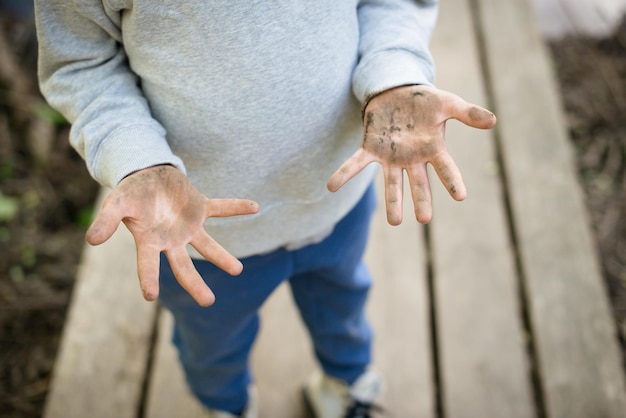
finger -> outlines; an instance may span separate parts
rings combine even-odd
[[[426,164],[422,164],[418,165],[415,165],[408,168],[408,174],[411,187],[411,192],[414,205],[416,220],[421,223],[425,224],[431,221],[432,217],[432,196],[428,177],[428,173]]]
[[[454,200],[460,201],[465,200],[467,193],[460,171],[451,156],[446,152],[442,152],[436,156],[432,162],[432,164],[438,176]]]
[[[206,232],[202,231],[191,241],[191,245],[208,261],[212,263],[226,272],[234,276],[239,274],[243,271],[243,266],[241,262],[227,251],[211,237]]]
[[[184,248],[177,248],[166,252],[167,257],[173,272],[180,285],[185,289],[200,306],[206,307],[211,305],[215,302],[215,297],[213,293],[201,277],[195,268],[190,257]]]
[[[388,223],[391,225],[399,225],[402,221],[403,186],[403,169],[400,167],[391,167],[385,166],[384,170],[385,182],[385,194],[387,217]]]
[[[362,148],[360,148],[347,160],[342,164],[339,168],[330,178],[327,184],[328,191],[335,192],[347,182],[362,171],[367,165],[377,160],[373,156]]]
[[[160,255],[159,249],[153,246],[137,244],[137,269],[140,285],[144,298],[148,301],[153,301],[157,299],[159,292],[159,277]]]
[[[490,129],[494,127],[496,123],[496,117],[493,113],[486,109],[477,105],[469,103],[460,97],[454,94],[445,92],[447,93],[446,100],[448,114],[452,117],[471,127],[483,129]]]
[[[206,213],[207,217],[225,217],[258,213],[259,208],[258,202],[246,199],[207,199],[206,206]]]
[[[100,245],[109,239],[117,229],[124,216],[117,204],[113,203],[109,204],[105,201],[101,211],[96,217],[90,226],[86,233],[86,239],[89,244],[94,245]]]

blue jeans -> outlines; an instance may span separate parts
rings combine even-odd
[[[336,225],[331,235],[321,242],[293,251],[279,249],[267,254],[243,258],[244,271],[239,277],[232,277],[205,260],[194,260],[195,266],[216,296],[215,304],[208,308],[199,307],[176,281],[165,257],[161,257],[160,303],[173,313],[175,320],[173,341],[179,351],[179,356],[190,388],[202,403],[209,408],[237,413],[243,410],[247,402],[247,388],[252,379],[248,363],[250,350],[259,328],[258,310],[266,299],[284,280],[288,280],[296,303],[313,341],[316,356],[325,373],[351,384],[363,373],[371,358],[371,330],[364,313],[364,304],[372,281],[362,259],[367,240],[371,216],[376,204],[374,187],[371,186],[360,201],[345,218]]]

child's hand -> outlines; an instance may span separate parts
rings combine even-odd
[[[201,306],[213,305],[215,297],[196,270],[186,250],[186,245],[190,244],[206,259],[230,274],[236,275],[242,272],[242,264],[208,235],[202,225],[208,217],[223,217],[256,213],[259,205],[254,201],[237,199],[208,199],[193,186],[182,172],[172,166],[160,165],[136,172],[122,180],[104,202],[102,211],[96,218],[87,232],[87,241],[93,245],[99,245],[110,238],[122,221],[134,236],[137,249],[138,274],[144,298],[149,301],[157,299],[159,291],[159,272],[160,252],[164,252],[179,283]]]
[[[447,149],[444,136],[446,120],[454,118],[474,128],[489,129],[495,125],[496,119],[492,113],[480,107],[466,102],[454,94],[431,87],[418,85],[399,87],[384,92],[372,98],[365,109],[365,130],[362,146],[331,177],[328,183],[329,191],[335,191],[372,162],[379,162],[383,167],[385,179],[385,196],[388,222],[395,226],[402,222],[403,169],[407,171],[410,182],[416,218],[420,223],[427,223],[432,219],[431,192],[427,172],[427,163],[432,164],[441,180],[453,198],[460,201],[466,197],[466,189],[458,169]]]

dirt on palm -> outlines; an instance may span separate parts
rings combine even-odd
[[[90,219],[98,186],[88,175],[83,162],[67,143],[68,125],[43,102],[36,86],[36,43],[32,21],[13,20],[0,15],[0,416],[8,418],[40,417],[42,412],[79,260],[84,243],[83,235]],[[581,182],[583,186],[617,328],[626,337],[626,185],[626,23],[612,38],[601,40],[569,38],[550,44],[561,88],[569,129],[576,152]]]

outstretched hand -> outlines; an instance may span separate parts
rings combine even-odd
[[[203,257],[231,275],[237,275],[242,272],[243,265],[207,234],[203,226],[205,220],[209,217],[224,217],[257,213],[259,204],[251,200],[235,199],[209,199],[203,195],[192,185],[184,174],[172,166],[160,165],[136,172],[122,180],[105,201],[102,210],[90,227],[86,235],[88,242],[93,245],[100,245],[111,237],[122,221],[133,235],[137,249],[137,267],[141,288],[145,299],[151,301],[158,297],[160,252],[164,252],[179,283],[201,306],[210,306],[216,298],[196,270],[186,250],[187,244],[191,244]]]
[[[416,219],[422,223],[428,223],[432,217],[432,196],[427,171],[428,162],[433,166],[439,178],[454,199],[460,201],[466,198],[466,190],[460,172],[447,149],[445,141],[445,124],[448,119],[454,118],[471,127],[483,129],[492,128],[496,122],[494,114],[481,107],[468,103],[457,95],[428,86],[417,85],[399,87],[386,91],[372,98],[365,109],[364,134],[362,145],[331,177],[328,183],[328,189],[333,192],[337,190],[372,162],[379,162],[383,168],[385,180],[385,197],[388,223],[398,226],[402,221],[403,170],[407,171],[413,199]]]

